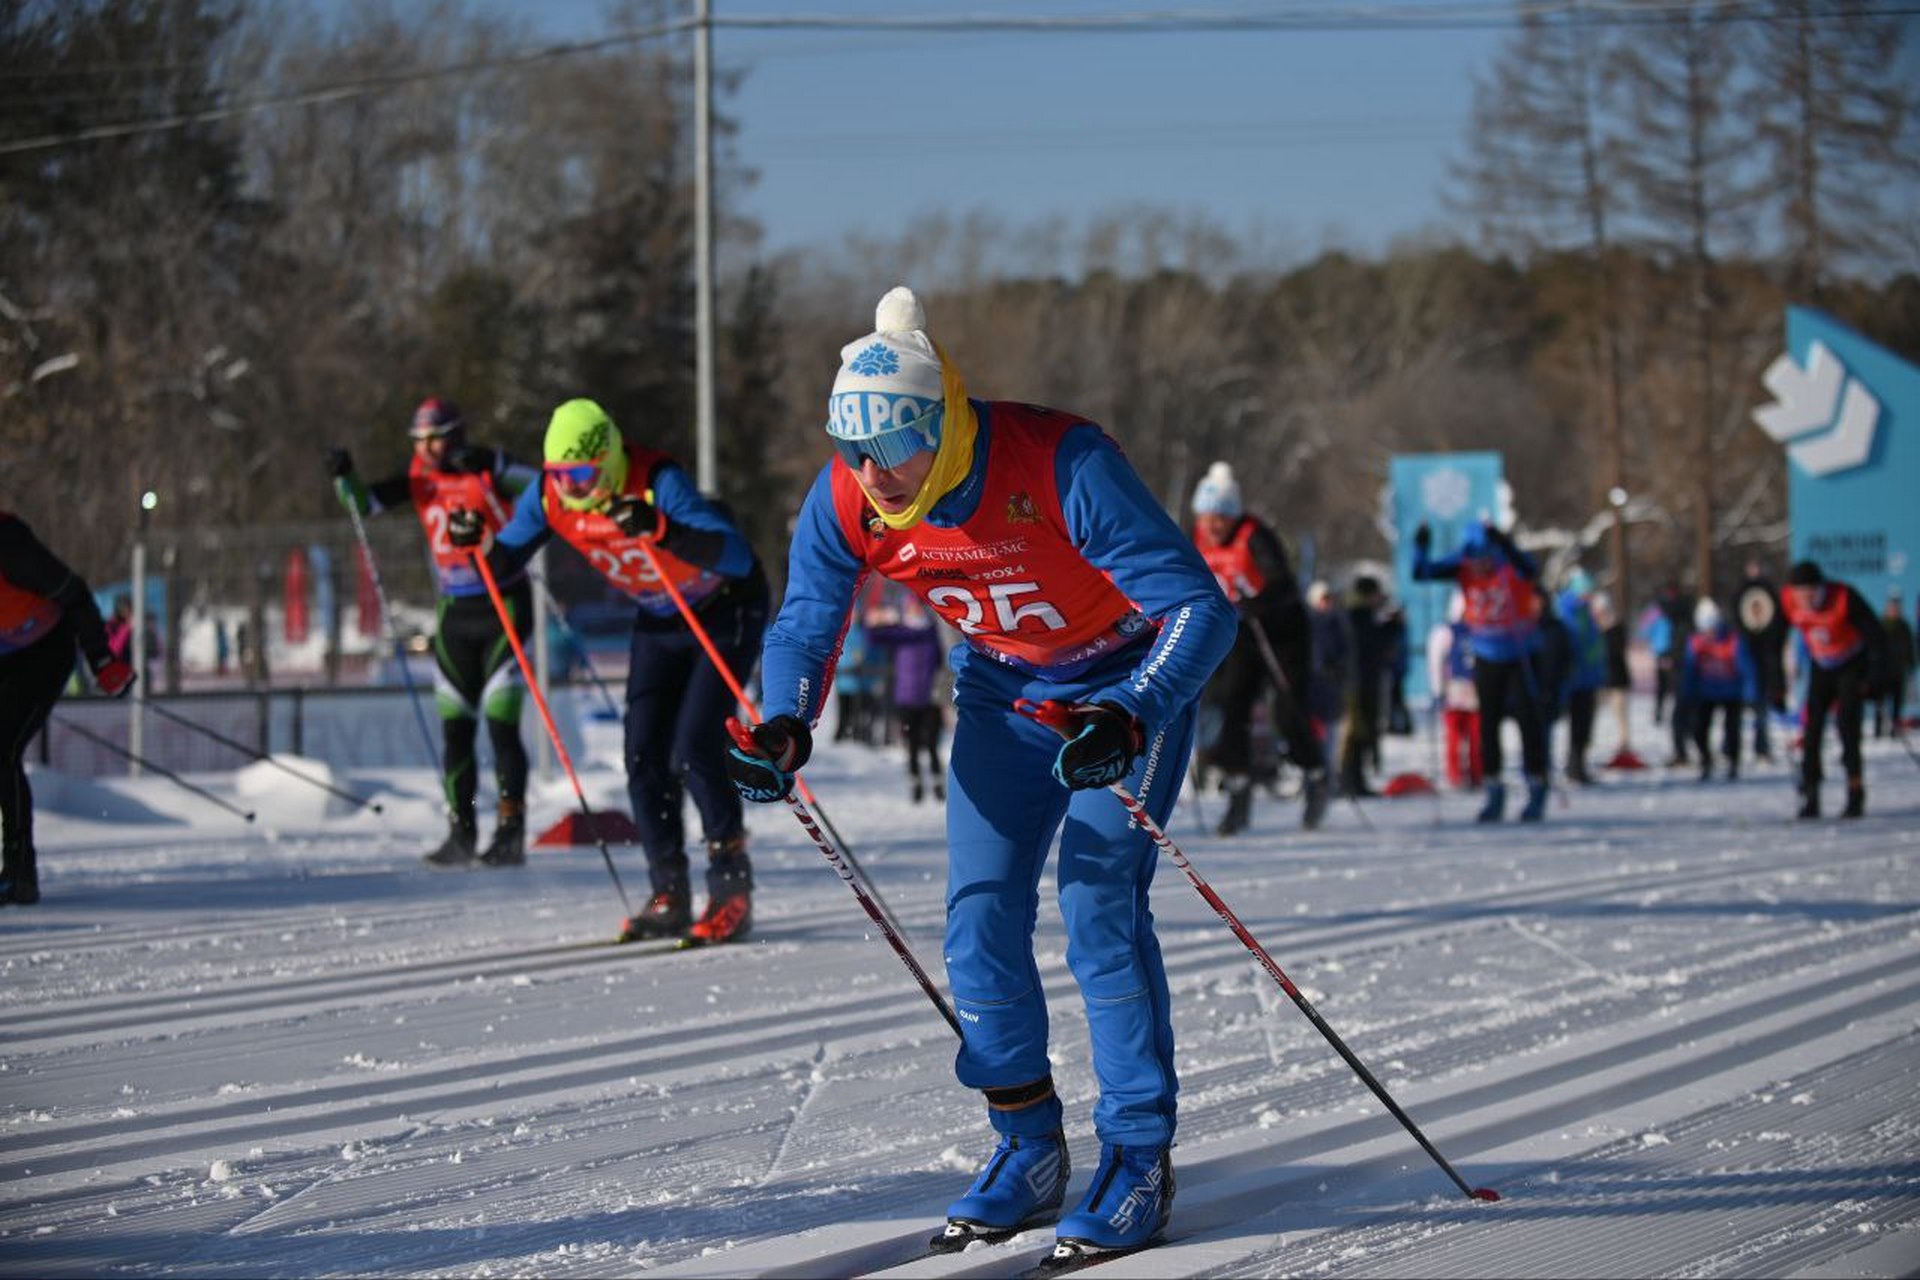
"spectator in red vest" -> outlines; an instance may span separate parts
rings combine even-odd
[[[1244,510],[1238,484],[1228,463],[1216,461],[1193,493],[1193,541],[1240,617],[1233,647],[1210,681],[1203,701],[1217,712],[1219,729],[1203,747],[1206,763],[1222,773],[1229,802],[1217,833],[1230,836],[1248,826],[1252,788],[1251,715],[1260,698],[1267,697],[1276,733],[1284,740],[1287,756],[1305,775],[1303,825],[1312,830],[1322,821],[1328,799],[1325,753],[1308,717],[1305,700],[1312,669],[1312,627],[1286,547],[1270,527]]]
[[[1843,763],[1847,778],[1847,801],[1842,817],[1863,817],[1865,799],[1861,741],[1864,704],[1878,684],[1884,665],[1884,634],[1868,602],[1848,584],[1827,578],[1815,561],[1801,561],[1790,570],[1782,603],[1789,622],[1799,631],[1811,661],[1805,715],[1801,786],[1803,801],[1798,817],[1808,819],[1819,817],[1822,741],[1830,708],[1837,708]]]
[[[1709,741],[1713,716],[1717,710],[1723,718],[1723,748],[1729,781],[1738,777],[1743,709],[1759,700],[1759,669],[1745,637],[1727,622],[1715,601],[1703,597],[1695,607],[1692,630],[1683,653],[1679,687],[1680,701],[1692,709],[1689,725],[1699,756],[1699,777],[1702,782],[1712,777],[1713,757]]]

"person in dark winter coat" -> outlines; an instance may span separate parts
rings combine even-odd
[[[1437,559],[1431,557],[1431,530],[1424,524],[1415,532],[1412,576],[1416,581],[1457,580],[1466,601],[1466,620],[1475,661],[1475,680],[1481,711],[1481,752],[1487,779],[1485,801],[1477,820],[1496,823],[1504,816],[1505,788],[1501,780],[1502,756],[1500,729],[1509,713],[1519,722],[1528,795],[1521,821],[1539,821],[1545,817],[1549,765],[1541,702],[1525,665],[1540,643],[1535,583],[1539,569],[1532,558],[1489,521],[1469,526],[1455,554]]]
[[[1255,707],[1264,696],[1288,757],[1304,775],[1303,826],[1314,829],[1324,816],[1328,793],[1325,755],[1305,707],[1312,666],[1312,629],[1287,549],[1270,527],[1244,510],[1239,486],[1227,462],[1215,462],[1198,484],[1192,499],[1194,544],[1240,616],[1234,645],[1209,682],[1204,701],[1218,727],[1202,751],[1205,764],[1221,773],[1229,802],[1216,833],[1229,836],[1248,826],[1253,786],[1251,718]]]
[[[23,763],[28,746],[44,725],[67,683],[78,647],[101,693],[121,697],[134,685],[135,673],[129,661],[112,653],[100,613],[87,584],[40,542],[28,525],[10,512],[0,511],[0,749],[6,753],[0,761],[0,904],[33,905],[40,900],[33,829],[33,796]]]
[[[1572,632],[1562,620],[1552,598],[1543,593],[1535,599],[1538,611],[1539,643],[1529,662],[1530,687],[1516,692],[1516,698],[1534,697],[1539,707],[1550,760],[1553,737],[1557,724],[1566,711],[1575,662]]]
[[[939,755],[944,725],[943,708],[933,699],[937,678],[946,653],[932,615],[914,597],[908,597],[900,620],[870,623],[866,629],[870,644],[891,654],[891,698],[906,750],[906,764],[911,800],[920,804],[930,783],[934,798],[943,802],[946,796],[945,772]],[[926,777],[923,781],[920,760],[926,757]]]
[[[1311,632],[1312,672],[1309,680],[1307,708],[1322,746],[1337,739],[1347,703],[1351,674],[1353,644],[1346,614],[1337,607],[1328,584],[1317,580],[1308,588],[1307,599]]]
[[[1632,680],[1628,657],[1628,637],[1626,622],[1618,613],[1609,594],[1605,592],[1595,592],[1591,602],[1591,609],[1605,646],[1605,676],[1603,685],[1616,720],[1620,753],[1631,751],[1631,727],[1629,702]]]
[[[1886,672],[1874,703],[1874,733],[1876,738],[1888,736],[1905,737],[1904,711],[1907,688],[1920,655],[1916,653],[1915,632],[1903,616],[1901,597],[1897,591],[1889,595],[1884,608],[1882,623],[1886,638]]]
[[[1576,568],[1567,576],[1566,586],[1556,602],[1556,611],[1569,636],[1570,660],[1566,690],[1566,705],[1569,728],[1569,744],[1565,775],[1574,783],[1585,785],[1593,783],[1587,764],[1599,692],[1607,684],[1608,668],[1607,641],[1591,609],[1592,579],[1584,569]]]
[[[1765,573],[1762,563],[1758,559],[1746,562],[1744,582],[1734,601],[1734,621],[1746,642],[1757,672],[1753,741],[1755,758],[1763,762],[1772,761],[1769,725],[1772,711],[1785,709],[1787,687],[1784,654],[1791,629],[1782,610],[1778,589]]]
[[[1800,819],[1820,816],[1820,784],[1822,780],[1822,741],[1829,708],[1837,708],[1838,728],[1847,780],[1847,801],[1842,817],[1856,818],[1864,815],[1865,795],[1861,743],[1863,705],[1885,672],[1884,633],[1870,606],[1854,587],[1828,578],[1814,561],[1801,561],[1792,567],[1781,601],[1789,622],[1800,634],[1810,658],[1802,760]]]
[[[1343,794],[1352,797],[1371,797],[1379,794],[1367,781],[1366,764],[1377,752],[1381,728],[1382,700],[1388,669],[1388,636],[1379,616],[1382,596],[1379,580],[1363,574],[1353,581],[1346,609],[1348,635],[1352,643],[1351,677],[1348,687],[1346,726],[1341,749],[1340,784]]]
[[[1716,710],[1723,718],[1723,747],[1728,779],[1738,778],[1741,746],[1741,720],[1744,709],[1756,703],[1759,684],[1757,668],[1744,636],[1726,622],[1716,602],[1703,598],[1696,606],[1692,630],[1684,656],[1680,683],[1681,697],[1692,710],[1691,732],[1699,758],[1699,780],[1706,781],[1712,777],[1711,723]]]

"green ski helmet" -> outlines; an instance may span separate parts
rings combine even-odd
[[[625,486],[628,462],[618,429],[603,409],[590,399],[578,398],[563,403],[553,413],[545,435],[543,451],[546,471],[553,477],[562,506],[575,511],[601,508]]]

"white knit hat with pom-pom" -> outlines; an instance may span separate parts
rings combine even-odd
[[[1209,468],[1195,489],[1191,504],[1195,514],[1237,517],[1243,513],[1241,493],[1236,479],[1229,464],[1224,461],[1216,461]]]
[[[885,293],[876,307],[875,332],[842,347],[840,367],[830,394],[827,431],[839,441],[871,442],[899,457],[937,447],[944,394],[940,357],[927,333],[925,309],[911,290],[900,285]]]

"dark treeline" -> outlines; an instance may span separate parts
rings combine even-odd
[[[921,288],[940,338],[980,396],[1042,400],[1101,420],[1176,510],[1209,460],[1232,459],[1255,505],[1332,560],[1385,553],[1377,521],[1388,456],[1400,451],[1490,448],[1504,452],[1523,526],[1588,531],[1616,480],[1634,496],[1628,542],[1636,582],[1733,574],[1746,554],[1784,548],[1785,474],[1780,451],[1748,423],[1789,302],[1819,304],[1909,358],[1920,350],[1915,117],[1897,65],[1901,20],[1786,2],[1762,7],[1670,6],[1671,22],[1594,28],[1564,16],[1527,18],[1483,81],[1449,196],[1462,236],[1427,236],[1371,258],[1328,251],[1286,268],[1260,264],[1216,226],[1150,209],[1105,212],[1076,226],[931,219],[892,238],[771,260],[733,209],[750,175],[732,155],[721,87],[719,416],[722,489],[775,569],[804,486],[826,454],[819,426],[839,346],[869,328],[874,298],[896,281]],[[403,463],[408,410],[429,393],[461,401],[478,438],[534,458],[550,407],[579,393],[601,400],[627,430],[693,462],[691,60],[684,38],[637,38],[555,58],[511,59],[538,44],[524,29],[451,3],[310,10],[215,0],[0,1],[0,503],[19,510],[89,575],[119,576],[143,488],[160,491],[162,527],[242,526],[335,518],[320,450],[342,443],[372,472]],[[683,15],[675,5],[631,2],[612,28],[641,33]],[[120,134],[116,126],[177,118],[193,122]]]

